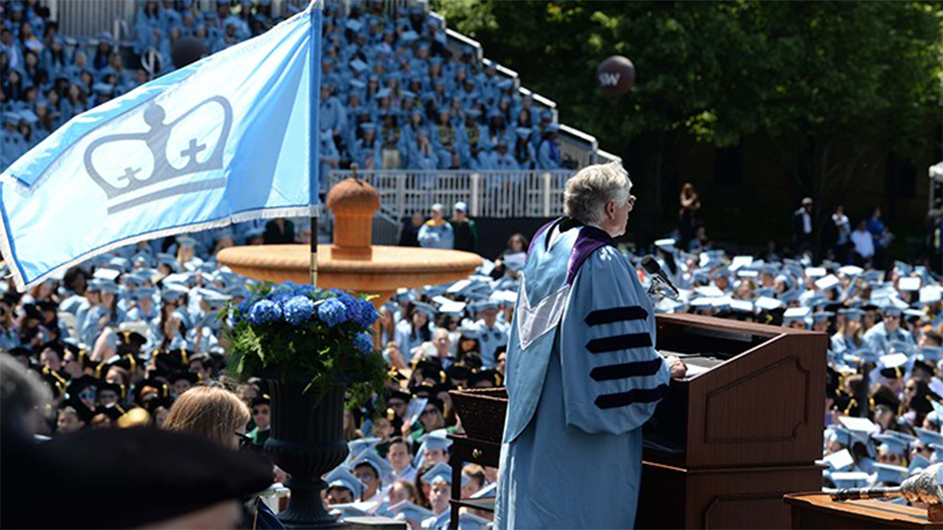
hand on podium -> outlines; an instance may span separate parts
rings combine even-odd
[[[686,374],[687,368],[682,360],[674,356],[669,356],[664,358],[670,369],[672,379],[683,379]]]

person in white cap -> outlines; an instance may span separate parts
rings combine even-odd
[[[468,205],[464,202],[456,202],[453,208],[453,217],[449,222],[452,227],[454,238],[454,249],[477,253],[477,243],[478,239],[477,228],[474,221],[468,217]]]
[[[442,204],[436,202],[431,209],[431,219],[427,221],[419,230],[418,239],[420,246],[427,248],[453,249],[454,243],[454,236],[452,226],[445,220],[444,213],[444,208]]]

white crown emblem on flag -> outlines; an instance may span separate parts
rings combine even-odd
[[[201,179],[185,178],[199,173],[222,169],[225,147],[233,122],[233,113],[231,105],[227,99],[221,96],[213,96],[201,102],[172,122],[164,123],[166,112],[159,104],[153,104],[144,111],[144,120],[150,129],[146,132],[109,135],[93,140],[84,153],[84,163],[89,176],[106,192],[108,214],[116,213],[157,200],[183,194],[226,187],[226,178],[217,174]],[[185,148],[169,157],[168,141],[173,134],[186,134],[186,119],[205,106],[217,106],[222,113],[221,133],[214,147],[200,142],[195,138],[184,138]],[[99,147],[110,158],[127,156],[127,164],[121,170],[122,174],[110,174],[108,179],[94,166],[93,157]],[[143,142],[153,159],[153,169],[145,174],[141,160],[135,158],[133,153],[122,152],[110,153],[108,148],[119,149],[117,145],[123,145],[129,141]],[[177,168],[169,160],[178,156],[186,161],[183,167]],[[203,161],[198,161],[197,156],[208,151],[210,155]],[[181,130],[175,132],[175,128],[182,125]]]

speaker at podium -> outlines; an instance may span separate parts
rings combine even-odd
[[[643,427],[644,439],[643,473],[636,527],[641,528],[789,528],[791,511],[783,501],[783,494],[820,490],[823,470],[814,463],[822,454],[825,397],[827,334],[689,314],[657,315],[657,347],[662,354],[679,356],[689,366],[686,379],[672,381],[669,394],[659,405],[652,419]]]

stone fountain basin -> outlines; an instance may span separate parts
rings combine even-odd
[[[372,256],[368,259],[351,259],[335,258],[335,245],[318,245],[318,286],[324,288],[335,288],[380,295],[374,302],[381,306],[398,288],[415,288],[460,280],[469,277],[482,263],[482,258],[474,253],[459,251],[410,247],[386,246],[371,246]],[[310,246],[305,244],[286,245],[243,246],[227,248],[218,253],[217,261],[228,266],[235,272],[254,279],[271,281],[276,283],[290,280],[300,284],[309,282]]]

